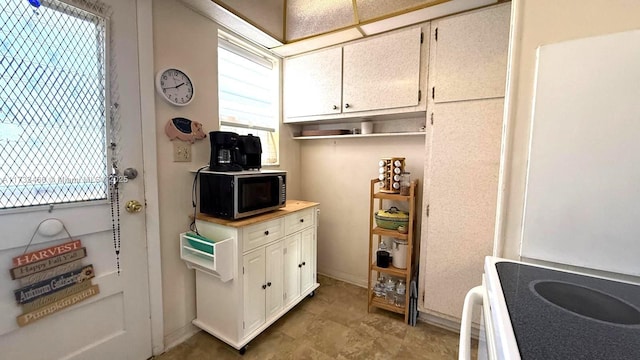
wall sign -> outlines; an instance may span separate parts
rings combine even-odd
[[[197,140],[207,137],[202,128],[202,124],[201,123],[184,118],[180,117],[169,119],[165,127],[165,132],[170,140],[178,139],[187,142],[193,143]]]
[[[26,276],[55,267],[86,257],[86,248],[81,248],[77,250],[57,256],[48,258],[40,261],[24,265],[24,266],[14,268],[10,270],[12,279],[19,279]]]
[[[98,285],[94,285],[87,289],[69,296],[57,301],[54,303],[31,312],[18,316],[17,321],[21,327],[56,312],[64,309],[99,293]]]
[[[21,306],[23,313],[15,319],[20,327],[27,325],[80,302],[99,293],[99,286],[92,284],[91,279],[95,277],[93,265],[83,265],[81,260],[88,255],[80,240],[76,239],[61,244],[23,254],[12,259],[13,268],[9,269],[12,280],[18,280],[21,287],[13,291],[17,304]]]

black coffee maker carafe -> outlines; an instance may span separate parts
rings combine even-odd
[[[209,134],[211,145],[211,154],[209,168],[212,171],[242,171],[243,167],[240,164],[241,153],[238,144],[239,135],[232,132],[214,131]]]

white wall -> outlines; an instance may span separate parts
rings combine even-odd
[[[500,204],[503,208],[498,214],[497,239],[496,255],[517,259],[519,255],[522,214],[527,164],[536,55],[536,50],[540,45],[640,28],[640,0],[586,0],[514,0],[516,11],[514,15],[515,23],[515,36],[512,43],[512,56],[510,74],[512,79],[507,101],[507,124],[503,163],[504,169],[503,199]]]
[[[154,41],[154,53],[155,73],[163,68],[171,66],[184,69],[194,81],[195,95],[192,103],[184,107],[173,107],[156,94],[156,119],[157,141],[159,200],[160,210],[160,233],[161,241],[165,347],[172,347],[196,330],[190,323],[196,316],[195,299],[195,278],[193,270],[188,270],[179,256],[178,235],[189,229],[189,215],[193,213],[191,194],[193,175],[189,171],[209,163],[210,145],[208,137],[192,145],[192,162],[173,162],[173,146],[164,132],[164,126],[169,119],[178,116],[201,122],[206,133],[218,129],[217,83],[217,25],[212,21],[194,12],[175,0],[153,1]],[[299,145],[292,140],[286,130],[282,128],[281,145],[281,168],[289,171],[288,182],[288,198],[300,198]]]
[[[318,272],[335,278],[366,287],[368,278],[369,206],[370,180],[378,176],[378,161],[384,157],[406,157],[406,170],[411,172],[412,179],[418,179],[417,220],[417,227],[420,223],[422,183],[425,159],[425,136],[400,136],[396,137],[313,140],[301,140],[302,196],[304,200],[319,202],[321,211],[318,232]],[[417,228],[415,243],[419,244],[420,229]]]

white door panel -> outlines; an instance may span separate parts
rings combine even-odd
[[[283,241],[279,241],[266,247],[266,259],[265,278],[267,286],[265,297],[266,314],[264,318],[268,319],[275,315],[282,309],[283,305]]]
[[[301,254],[301,262],[302,266],[300,276],[300,291],[301,293],[307,290],[314,285],[314,281],[313,277],[315,260],[314,251],[316,247],[315,242],[316,227],[305,230],[301,234],[301,242],[300,240],[301,248],[300,252]]]
[[[289,236],[284,239],[284,301],[285,307],[299,296],[300,292],[300,268],[301,264],[300,257],[300,240],[301,238],[299,233]]]
[[[151,333],[149,303],[148,268],[144,212],[129,215],[123,206],[127,200],[135,199],[144,204],[143,169],[141,142],[140,91],[138,65],[136,2],[128,0],[102,0],[109,18],[107,29],[110,35],[107,57],[111,63],[107,71],[117,71],[116,82],[112,83],[112,102],[118,102],[119,126],[117,145],[119,171],[130,167],[138,170],[138,178],[119,185],[119,208],[114,208],[116,214],[120,212],[120,242],[119,271],[117,266],[112,227],[111,206],[107,201],[93,201],[75,204],[55,205],[50,210],[47,206],[0,212],[0,225],[3,240],[0,246],[0,264],[6,269],[0,280],[0,357],[10,359],[144,359],[151,357]],[[87,252],[87,257],[81,260],[83,265],[93,264],[95,275],[91,282],[99,287],[100,293],[22,327],[17,326],[16,317],[22,314],[22,310],[15,300],[13,291],[21,287],[19,280],[10,279],[9,272],[14,257],[22,254],[40,222],[49,218],[56,218],[63,222],[74,239],[80,239]],[[67,242],[67,235],[63,232],[53,237],[35,236],[27,251],[34,251]],[[49,10],[42,7],[40,12]]]
[[[244,256],[243,260],[244,278],[243,276],[244,310],[244,319],[243,324],[245,336],[250,333],[265,322],[265,290],[266,286],[265,277],[265,270],[266,260],[264,247],[249,253]]]

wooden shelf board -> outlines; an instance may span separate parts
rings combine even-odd
[[[356,138],[379,137],[402,136],[425,136],[426,132],[398,132],[396,133],[383,133],[361,134],[352,134],[338,135],[316,136],[294,136],[293,139],[296,140],[311,140],[320,139],[351,138]]]
[[[390,230],[377,227],[375,227],[372,231],[373,234],[378,235],[397,238],[400,239],[407,240],[408,236],[408,234],[403,234],[399,232],[396,230]]]
[[[397,268],[392,265],[391,265],[387,268],[378,267],[376,263],[374,262],[371,266],[371,270],[378,271],[376,272],[388,274],[398,277],[406,278],[409,273],[408,273],[407,269],[401,269]]]
[[[407,195],[401,195],[398,193],[392,193],[376,192],[373,197],[377,199],[383,199],[399,201],[409,201],[411,196]]]

